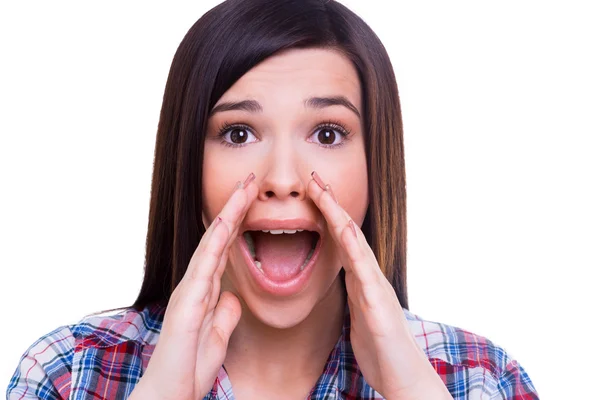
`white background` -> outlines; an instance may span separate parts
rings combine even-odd
[[[597,339],[598,295],[595,271],[600,267],[600,156],[599,14],[590,1],[416,2],[409,1],[347,0],[341,1],[363,17],[382,39],[393,62],[398,79],[405,126],[409,224],[409,293],[411,310],[422,317],[468,329],[499,343],[521,362],[544,399],[590,398],[600,355]],[[217,1],[147,3],[114,1],[98,3],[28,1],[0,3],[0,307],[0,385],[5,388],[21,355],[37,338],[62,324],[73,323],[91,312],[132,304],[141,283],[155,135],[166,78],[174,52],[189,27]]]

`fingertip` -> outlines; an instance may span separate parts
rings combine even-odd
[[[350,219],[348,223],[349,228],[350,227],[353,234],[356,239],[357,237],[357,230],[356,225],[352,219]]]
[[[312,171],[311,173],[311,177],[323,191],[324,190],[326,189],[326,186],[324,182],[316,171]]]
[[[315,180],[311,178],[308,183],[307,186],[307,192],[309,195],[313,200],[317,200],[320,192],[321,194],[323,191]]]
[[[229,233],[229,228],[221,216],[217,216],[215,219],[215,222],[214,231],[216,231],[219,229],[225,229],[228,237]]]
[[[245,189],[249,202],[252,202],[258,195],[259,190],[257,184],[254,180],[249,183]]]
[[[241,303],[239,299],[236,295],[229,291],[223,291],[220,295],[220,299],[219,301],[233,313],[237,314],[241,314]]]

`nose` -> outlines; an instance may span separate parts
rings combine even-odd
[[[298,156],[292,147],[291,143],[279,145],[272,149],[270,155],[264,159],[263,179],[259,184],[259,190],[258,199],[263,200],[276,199],[284,201],[290,199],[304,200],[305,196],[305,185],[302,179],[302,167]]]

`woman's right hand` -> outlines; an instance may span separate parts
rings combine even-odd
[[[252,181],[255,175],[251,174],[244,184],[239,183],[220,213],[213,221],[202,238],[191,259],[184,276],[171,295],[165,314],[159,338],[146,370],[128,399],[173,399],[182,400],[201,399],[212,389],[216,377],[224,361],[229,339],[241,316],[241,305],[236,296],[229,292],[220,293],[220,281],[226,265],[230,247],[237,238],[239,226],[251,204],[257,196],[258,188]]]

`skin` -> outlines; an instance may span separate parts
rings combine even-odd
[[[244,219],[303,217],[324,225],[324,216],[308,196],[306,188],[314,169],[337,189],[337,199],[355,221],[362,222],[368,206],[368,179],[361,117],[346,107],[339,105],[318,109],[304,106],[304,98],[345,96],[358,111],[362,109],[360,81],[351,62],[332,49],[290,50],[270,58],[246,73],[219,100],[217,104],[253,99],[261,105],[262,111],[231,110],[217,113],[209,119],[203,166],[204,221],[212,221],[228,199],[237,180],[253,171],[259,191],[257,198],[250,207]],[[222,283],[223,287],[235,293],[243,302],[242,317],[230,341],[225,364],[230,378],[235,385],[237,398],[252,397],[252,388],[261,387],[261,398],[265,398],[264,388],[275,382],[297,382],[299,398],[311,389],[321,372],[329,353],[340,336],[344,304],[343,290],[338,276],[341,266],[335,242],[327,231],[319,258],[308,283],[302,293],[282,298],[267,294],[255,284],[238,248],[232,247]],[[232,148],[223,144],[223,140],[232,142],[231,129],[224,138],[218,136],[220,128],[225,122],[248,125],[250,133],[245,146]],[[319,139],[318,125],[332,120],[342,125],[351,133],[346,137],[334,129],[336,147],[326,147]]]
[[[217,113],[211,117],[206,141],[203,176],[203,221],[208,228],[193,256],[183,279],[171,295],[158,342],[144,374],[132,393],[130,399],[200,399],[211,389],[220,367],[224,363],[237,399],[304,399],[320,375],[329,353],[340,335],[345,298],[338,275],[342,265],[346,273],[347,300],[351,318],[351,343],[359,366],[369,385],[387,399],[451,399],[450,394],[411,333],[400,304],[360,229],[368,205],[367,190],[368,179],[361,118],[345,107],[337,105],[318,110],[306,109],[303,100],[311,96],[344,96],[360,111],[361,104],[359,79],[350,62],[336,51],[322,49],[291,50],[266,60],[244,75],[217,103],[253,99],[261,103],[262,111],[253,113],[239,110]],[[310,218],[325,227],[322,253],[309,281],[300,292],[284,297],[264,293],[253,282],[235,244],[247,221],[259,217],[279,218],[283,215]],[[322,147],[315,140],[316,125],[331,119],[339,121],[352,132],[343,145],[332,149]],[[224,147],[217,128],[225,121],[248,124],[255,136],[245,147]],[[331,190],[327,190],[310,175],[314,169]],[[251,171],[257,179],[249,179],[243,187],[239,183]]]

